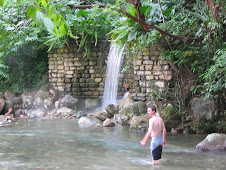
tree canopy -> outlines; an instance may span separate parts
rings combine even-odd
[[[49,50],[57,45],[60,47],[66,46],[69,39],[75,39],[80,46],[86,49],[86,56],[89,56],[89,47],[90,43],[98,43],[98,39],[110,39],[121,47],[125,45],[133,52],[139,51],[144,45],[153,44],[161,44],[162,54],[174,70],[185,82],[181,82],[182,86],[186,83],[189,90],[192,89],[194,93],[204,93],[208,99],[212,94],[217,93],[221,95],[225,95],[226,80],[225,73],[225,65],[226,61],[225,50],[225,2],[218,0],[199,0],[193,1],[187,0],[183,1],[179,0],[113,0],[91,1],[79,0],[75,1],[61,0],[0,0],[0,67],[0,75],[7,76],[3,71],[6,67],[3,62],[3,58],[18,51],[23,46],[31,43],[36,45],[32,48],[42,48],[48,46]]]

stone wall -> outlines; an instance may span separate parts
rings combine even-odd
[[[172,71],[169,65],[166,61],[162,61],[162,57],[160,55],[159,50],[157,46],[152,45],[148,48],[147,48],[140,52],[140,54],[136,56],[134,56],[134,60],[131,64],[131,67],[129,68],[127,73],[125,73],[124,80],[124,84],[129,83],[133,93],[136,93],[135,100],[142,101],[151,100],[151,94],[153,90],[153,85],[161,90],[162,90],[167,87],[167,82],[172,79]],[[129,56],[125,56],[125,58],[129,59]]]
[[[69,47],[66,47],[62,49],[55,49],[50,52],[48,56],[49,60],[49,82],[52,87],[58,90],[65,94],[63,95],[69,94],[75,97],[83,98],[88,99],[88,98],[93,99],[101,99],[103,95],[106,70],[106,62],[109,50],[109,46],[110,46],[109,42],[103,41],[98,42],[98,46],[91,46],[90,58],[84,57],[85,54],[84,49],[78,50],[78,45],[74,41],[69,43]]]
[[[110,42],[102,41],[98,42],[98,46],[91,46],[91,52],[89,58],[83,57],[85,53],[82,49],[78,52],[78,47],[75,42],[70,42],[69,46],[62,49],[55,49],[50,52],[48,56],[49,58],[49,81],[50,85],[62,92],[64,95],[69,94],[76,97],[87,99],[102,99],[104,88],[106,69],[107,58],[109,52]],[[167,62],[161,61],[161,57],[157,46],[149,46],[151,47],[144,49],[138,56],[134,56],[135,60],[131,62],[130,67],[128,68],[126,73],[120,75],[120,80],[119,84],[118,93],[119,99],[123,94],[126,88],[123,88],[123,85],[129,84],[132,92],[136,93],[135,100],[144,101],[149,100],[153,85],[155,85],[161,89],[165,88],[167,83],[172,77],[172,72]],[[122,64],[122,68],[124,67],[129,58],[129,56],[124,55],[124,59]]]

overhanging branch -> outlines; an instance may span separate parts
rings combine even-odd
[[[118,11],[125,15],[129,18],[130,18],[134,21],[140,23],[146,32],[150,32],[150,28],[157,30],[161,34],[164,36],[168,36],[178,40],[184,40],[190,42],[201,42],[203,39],[203,37],[196,38],[192,37],[187,37],[174,35],[169,32],[163,30],[159,28],[152,24],[148,23],[145,22],[145,19],[143,15],[141,13],[140,15],[139,7],[141,7],[141,4],[139,0],[134,0],[136,1],[130,0],[130,1],[135,7],[138,18],[137,18],[126,12],[121,11]],[[92,8],[96,5],[79,5],[76,6],[72,5],[68,5],[69,8],[86,9],[88,9]],[[100,8],[104,8],[108,6],[100,4],[99,4],[97,4],[98,7]]]
[[[203,39],[203,37],[195,38],[191,37],[187,37],[174,35],[157,27],[155,25],[148,23],[146,23],[146,22],[135,17],[126,12],[122,12],[121,10],[121,14],[122,13],[133,20],[134,21],[139,23],[144,27],[148,28],[148,32],[150,32],[149,28],[150,30],[150,28],[154,29],[158,31],[163,35],[165,36],[169,36],[175,39],[180,40],[185,40],[189,42],[201,42]],[[147,30],[146,28],[145,30]]]

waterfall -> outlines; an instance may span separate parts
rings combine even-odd
[[[116,104],[117,92],[118,89],[119,75],[121,64],[122,59],[122,55],[124,48],[124,47],[122,48],[120,52],[119,51],[119,47],[115,45],[113,45],[110,47],[109,56],[108,54],[107,69],[105,79],[105,83],[103,99],[103,104],[102,106],[103,108],[109,104]]]

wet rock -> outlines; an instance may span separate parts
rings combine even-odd
[[[16,117],[20,117],[21,114],[25,114],[23,109],[17,109],[14,113],[15,118]]]
[[[111,104],[110,104],[106,106],[105,109],[108,116],[108,118],[112,118],[115,114],[118,114],[119,110],[118,106]]]
[[[58,115],[56,116],[62,115],[64,118],[67,114],[68,115],[74,114],[75,111],[71,109],[66,107],[61,107],[63,108],[58,109],[56,113]]]
[[[10,100],[6,100],[5,103],[5,105],[2,111],[3,113],[3,114],[7,112],[10,108],[14,108],[14,105],[12,101]]]
[[[67,107],[72,109],[76,108],[76,104],[78,101],[78,99],[71,96],[69,95],[67,95],[61,99],[59,103],[62,107]]]
[[[43,106],[44,104],[44,102],[42,98],[38,97],[34,99],[34,103],[32,104],[34,104],[34,108],[38,108],[39,106]]]
[[[120,117],[120,123],[123,124],[129,124],[129,123],[133,116],[139,116],[145,113],[146,113],[147,107],[145,103],[143,102],[136,102],[132,103],[126,106],[119,111]]]
[[[49,96],[49,92],[43,90],[39,90],[36,94],[35,97],[37,98],[38,97],[42,99],[43,100]]]
[[[34,94],[32,93],[25,93],[27,94],[23,93],[22,96],[22,101],[23,99],[22,105],[24,109],[32,109],[33,108],[34,96],[33,98]]]
[[[85,102],[85,108],[89,108],[96,107],[100,104],[99,101],[100,100],[90,99],[86,99]]]
[[[129,130],[132,131],[146,131],[148,128],[148,119],[146,115],[142,115],[144,116],[133,116],[129,124],[130,124],[130,126]]]
[[[120,120],[120,115],[119,114],[115,114],[113,118],[113,120],[117,122],[117,124]]]
[[[46,114],[45,110],[43,108],[39,108],[35,110],[32,110],[29,115],[30,118],[41,118],[45,116]]]
[[[99,111],[95,113],[94,116],[100,120],[103,121],[107,119],[108,117],[107,113],[104,111]]]
[[[47,109],[51,108],[52,104],[53,105],[52,101],[48,99],[44,99],[44,107]]]
[[[1,113],[5,105],[5,100],[0,98],[0,113]]]
[[[215,106],[214,101],[212,101],[209,99],[204,100],[199,98],[195,98],[191,100],[190,106],[192,111],[193,111],[195,119],[197,120],[195,121],[199,121],[203,119],[212,120],[214,114],[213,114],[215,110]]]
[[[13,101],[16,96],[10,91],[6,91],[4,94],[5,99],[8,100]]]
[[[216,133],[212,133],[214,134],[209,134],[204,140],[197,145],[196,146],[196,150],[199,151],[203,152],[214,151],[225,151],[226,149],[226,135],[224,134]]]
[[[113,120],[108,118],[103,122],[103,126],[106,127],[111,127],[115,126],[115,124]]]
[[[128,96],[128,97],[120,101],[119,106],[120,111],[123,107],[124,107],[132,103],[134,103],[134,99],[133,99],[135,95],[135,93]]]
[[[89,118],[85,117],[81,117],[78,122],[79,126],[87,127],[92,126],[98,125],[96,124],[98,123],[94,121]]]
[[[83,111],[80,111],[76,114],[76,118],[79,118],[87,116],[87,113]]]

